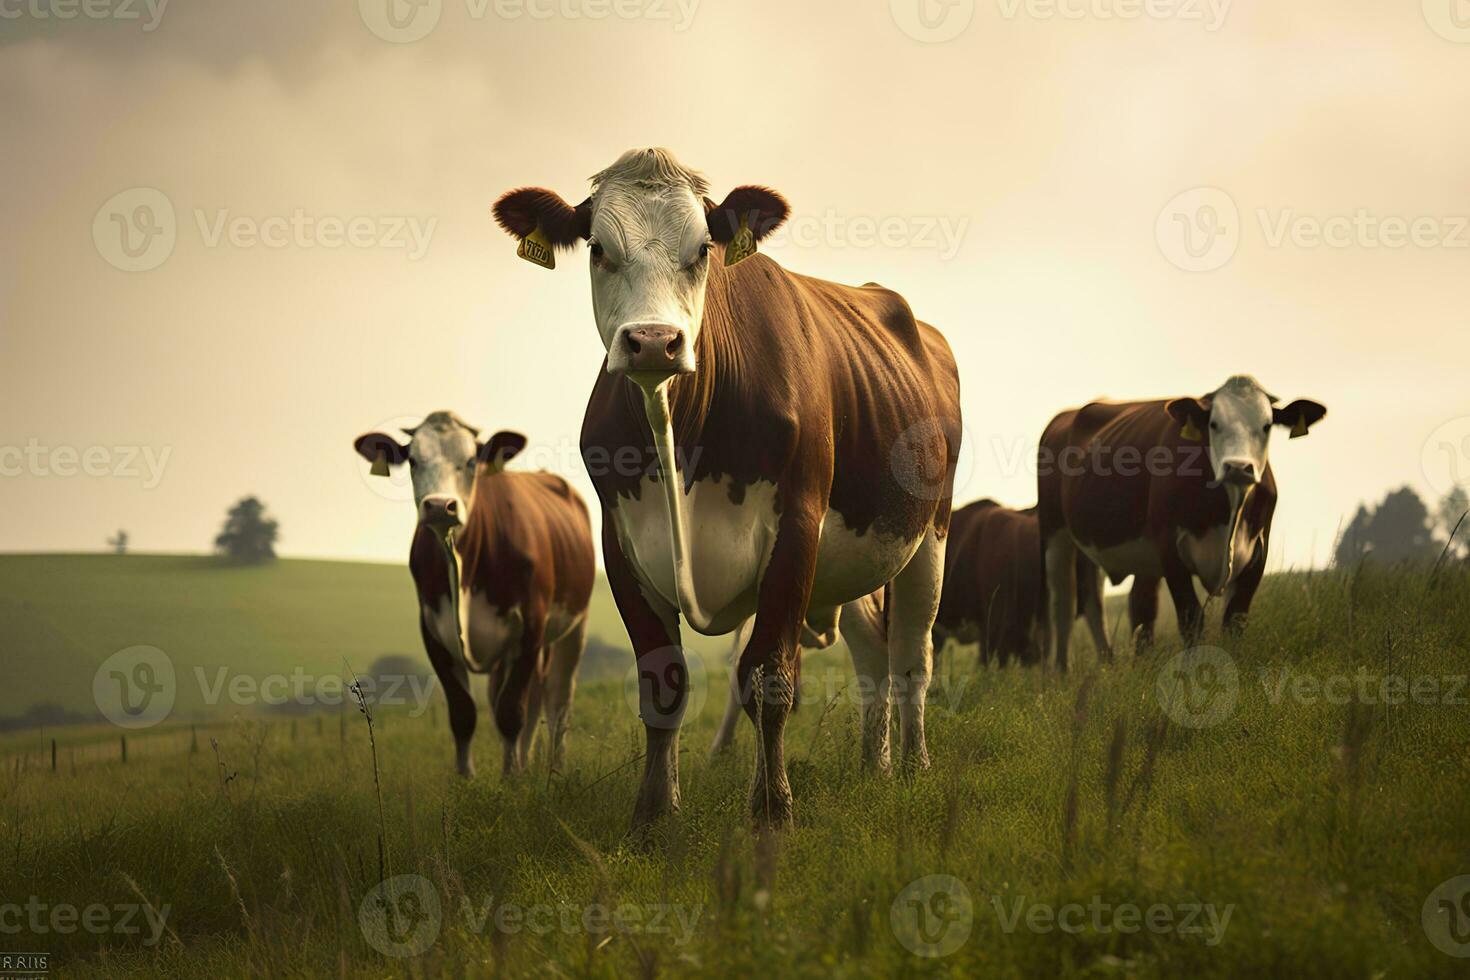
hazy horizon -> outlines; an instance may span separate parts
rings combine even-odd
[[[708,176],[716,199],[738,183],[767,183],[792,202],[793,224],[762,250],[792,270],[841,282],[882,281],[949,337],[960,366],[967,444],[955,505],[983,496],[1024,507],[1036,499],[1029,463],[1042,428],[1057,411],[1089,401],[1206,394],[1234,373],[1250,373],[1281,398],[1320,400],[1329,414],[1307,439],[1271,441],[1281,500],[1272,534],[1271,569],[1325,564],[1337,529],[1360,503],[1408,483],[1433,506],[1453,479],[1470,478],[1469,307],[1470,35],[1451,0],[1403,3],[1159,2],[1159,16],[1124,16],[1124,2],[1035,0],[817,2],[625,0],[599,19],[597,0],[430,0],[419,8],[382,0],[304,8],[283,1],[134,4],[140,19],[53,16],[50,0],[28,0],[0,22],[5,232],[0,238],[0,465],[0,552],[98,551],[122,527],[139,553],[206,553],[231,503],[253,493],[280,522],[282,556],[403,562],[414,522],[405,480],[373,481],[351,449],[355,436],[450,408],[487,432],[515,427],[532,440],[524,462],[557,470],[595,502],[575,447],[603,351],[592,322],[584,249],[561,257],[553,273],[520,261],[489,211],[504,190],[533,183],[580,201],[589,176],[632,146],[663,145]]]

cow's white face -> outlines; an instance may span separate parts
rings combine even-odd
[[[680,164],[667,149],[631,150],[593,178],[592,195],[575,209],[549,189],[525,188],[505,194],[495,205],[496,220],[512,235],[522,239],[535,235],[553,248],[567,248],[584,239],[589,243],[594,320],[607,353],[607,372],[625,375],[650,390],[675,375],[696,370],[695,345],[703,322],[711,262],[723,260],[716,247],[747,235],[751,249],[739,249],[743,259],[759,240],[779,226],[789,212],[785,201],[772,190],[753,186],[736,187],[718,206],[708,199],[705,178]]]
[[[1249,486],[1258,483],[1264,474],[1268,459],[1269,440],[1273,414],[1270,396],[1255,385],[1232,385],[1228,383],[1212,396],[1207,435],[1211,462],[1216,480],[1222,483]]]
[[[414,429],[405,431],[410,437],[407,453],[419,522],[445,530],[460,526],[466,518],[478,460],[478,432],[447,413],[434,413]]]
[[[703,316],[711,248],[711,240],[702,202],[688,184],[653,185],[622,179],[605,182],[593,199],[589,244],[593,309],[597,327],[608,354],[607,371],[635,375],[640,367],[665,367],[671,373],[689,373],[695,369],[694,347]],[[664,344],[663,351],[645,351],[647,344]]]
[[[433,412],[418,426],[401,430],[410,437],[407,446],[383,432],[372,432],[358,438],[354,444],[358,453],[373,465],[373,474],[387,476],[393,465],[409,464],[419,524],[444,534],[462,525],[468,514],[478,462],[488,455],[478,442],[478,430],[466,424],[451,411]],[[524,438],[512,433],[499,433],[492,442],[503,444],[506,436],[512,436],[524,446]],[[500,452],[495,458],[509,458]]]
[[[1326,409],[1314,401],[1298,400],[1284,408],[1275,407],[1277,400],[1249,376],[1236,375],[1214,392],[1201,398],[1175,398],[1166,404],[1166,411],[1183,425],[1190,438],[1201,438],[1207,441],[1214,479],[1233,492],[1254,486],[1263,478],[1269,461],[1269,448],[1272,426],[1279,425],[1291,428],[1293,438],[1302,435],[1326,414]]]

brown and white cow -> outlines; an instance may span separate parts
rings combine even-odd
[[[1197,577],[1210,596],[1226,596],[1224,622],[1228,629],[1241,629],[1265,568],[1277,488],[1267,455],[1272,426],[1287,426],[1293,438],[1302,436],[1327,413],[1322,404],[1302,399],[1283,407],[1250,376],[1235,376],[1204,397],[1121,403],[1097,402],[1057,415],[1046,429],[1039,450],[1039,508],[1041,544],[1048,593],[1051,644],[1058,666],[1066,667],[1077,550],[1098,565],[1115,584],[1135,575],[1129,611],[1135,637],[1143,644],[1151,641],[1160,580],[1169,587],[1185,642],[1196,642],[1202,628],[1202,611],[1192,580]]]
[[[995,659],[1003,668],[1012,657],[1025,665],[1041,662],[1044,642],[1043,591],[1039,522],[1035,507],[1022,510],[1009,509],[988,498],[970,503],[954,512],[946,552],[943,592],[933,632],[936,659],[949,639],[961,644],[979,644],[982,663]],[[1082,587],[1078,592],[1085,605],[1078,612],[1095,625],[1094,636],[1101,630],[1100,607],[1085,604],[1094,591]],[[1082,581],[1097,570],[1084,560],[1079,560],[1077,570]]]
[[[611,587],[637,656],[648,753],[633,820],[637,828],[678,807],[678,726],[688,684],[679,620],[703,635],[725,634],[755,616],[737,669],[746,712],[757,728],[759,745],[750,805],[757,822],[779,824],[790,821],[791,797],[783,756],[783,730],[795,696],[796,657],[804,623],[826,642],[836,637],[840,609],[887,585],[891,598],[885,631],[848,638],[865,697],[861,708],[865,760],[876,766],[886,761],[890,688],[899,705],[902,760],[915,767],[927,764],[923,719],[960,427],[957,370],[940,333],[915,319],[903,297],[878,286],[848,287],[791,273],[755,251],[755,243],[787,217],[787,202],[766,187],[738,186],[719,205],[706,197],[707,182],[663,149],[631,150],[594,178],[591,195],[574,208],[550,190],[524,189],[508,193],[494,207],[499,224],[523,242],[522,255],[544,261],[548,250],[588,241],[594,318],[607,355],[591,395],[582,433],[582,452],[604,508],[604,559]],[[675,711],[658,701],[664,684]]]
[[[509,472],[503,466],[527,444],[524,435],[502,430],[482,445],[476,430],[450,412],[439,411],[406,432],[408,444],[378,431],[357,438],[356,451],[374,464],[373,473],[387,477],[391,465],[409,464],[418,516],[409,563],[418,594],[421,631],[427,653],[445,691],[461,775],[473,776],[472,739],[478,716],[468,674],[487,673],[490,704],[503,744],[503,768],[508,773],[525,767],[543,705],[550,735],[550,766],[559,768],[587,623],[587,611],[595,574],[595,557],[587,506],[561,477],[545,472]]]

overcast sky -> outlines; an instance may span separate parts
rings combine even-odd
[[[1060,0],[803,0],[335,0],[331,2],[158,0],[0,0],[0,365],[0,551],[96,550],[120,526],[140,551],[205,551],[232,500],[257,493],[280,520],[282,554],[402,560],[414,519],[406,485],[371,481],[350,448],[355,435],[449,407],[485,429],[518,428],[532,438],[534,462],[563,473],[591,498],[575,444],[602,350],[592,321],[584,251],[548,273],[518,259],[488,212],[500,192],[539,183],[580,201],[589,176],[632,146],[666,146],[709,177],[717,199],[736,183],[768,183],[792,201],[794,224],[765,250],[791,269],[844,282],[882,281],[948,335],[960,363],[968,452],[956,501],[988,495],[1021,507],[1034,501],[1033,446],[1055,411],[1101,396],[1124,399],[1207,393],[1232,373],[1252,373],[1280,397],[1321,400],[1330,414],[1308,439],[1272,441],[1282,498],[1273,535],[1273,567],[1324,562],[1344,514],[1404,482],[1437,497],[1454,466],[1470,477],[1470,126],[1470,3],[1465,0]]]

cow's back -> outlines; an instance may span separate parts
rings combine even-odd
[[[595,555],[587,506],[562,477],[543,472],[492,472],[483,468],[475,483],[475,501],[468,524],[460,534],[464,582],[498,608],[512,608],[530,600],[545,601],[572,612],[584,611],[589,602],[595,576]]]

